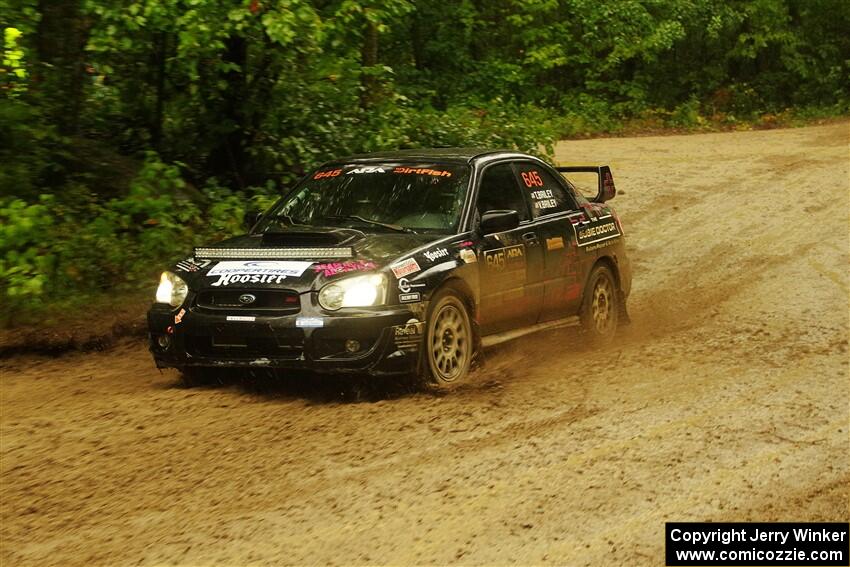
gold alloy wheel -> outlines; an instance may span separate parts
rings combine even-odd
[[[429,337],[429,355],[431,359],[431,366],[436,378],[443,382],[453,382],[464,372],[470,355],[471,343],[471,333],[468,318],[463,311],[463,305],[456,297],[447,296],[434,315],[433,329]]]
[[[593,323],[597,332],[601,335],[605,335],[609,333],[612,325],[616,325],[616,321],[613,311],[615,307],[614,296],[614,289],[613,284],[608,274],[603,272],[597,280],[592,293],[591,312]]]

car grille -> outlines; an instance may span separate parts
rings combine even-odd
[[[291,314],[300,312],[300,299],[297,292],[289,290],[262,290],[252,289],[234,290],[229,289],[225,290],[206,290],[199,293],[195,304],[202,309],[237,311],[241,312],[260,311],[268,311],[273,310],[281,314]],[[247,304],[241,302],[240,297],[247,294],[253,296],[256,300]]]
[[[186,347],[188,352],[195,356],[218,357],[233,359],[265,357],[272,358],[298,359],[303,356],[304,344],[304,338],[303,331],[299,329],[279,332],[272,336],[254,337],[239,335],[234,333],[224,334],[198,335],[186,337]]]

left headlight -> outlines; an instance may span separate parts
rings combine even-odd
[[[347,278],[324,286],[319,293],[318,300],[323,309],[334,311],[344,307],[363,307],[384,304],[386,299],[387,280],[385,275],[378,274],[367,275]]]
[[[156,293],[156,303],[162,303],[169,304],[173,307],[177,307],[183,303],[188,293],[188,286],[184,280],[172,272],[167,271],[162,273]]]

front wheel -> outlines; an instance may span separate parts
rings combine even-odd
[[[458,292],[449,287],[437,292],[431,302],[426,324],[427,330],[424,347],[427,377],[431,383],[439,387],[448,387],[461,381],[468,375],[474,347],[472,328],[466,304]]]
[[[580,319],[584,333],[590,343],[597,346],[601,346],[610,343],[613,339],[618,325],[619,307],[619,297],[613,274],[608,267],[601,265],[594,269],[590,276],[583,300]]]

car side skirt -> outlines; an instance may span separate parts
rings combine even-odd
[[[577,315],[566,318],[537,324],[521,328],[494,334],[486,336],[482,338],[482,347],[487,348],[537,332],[580,325],[580,319]]]

